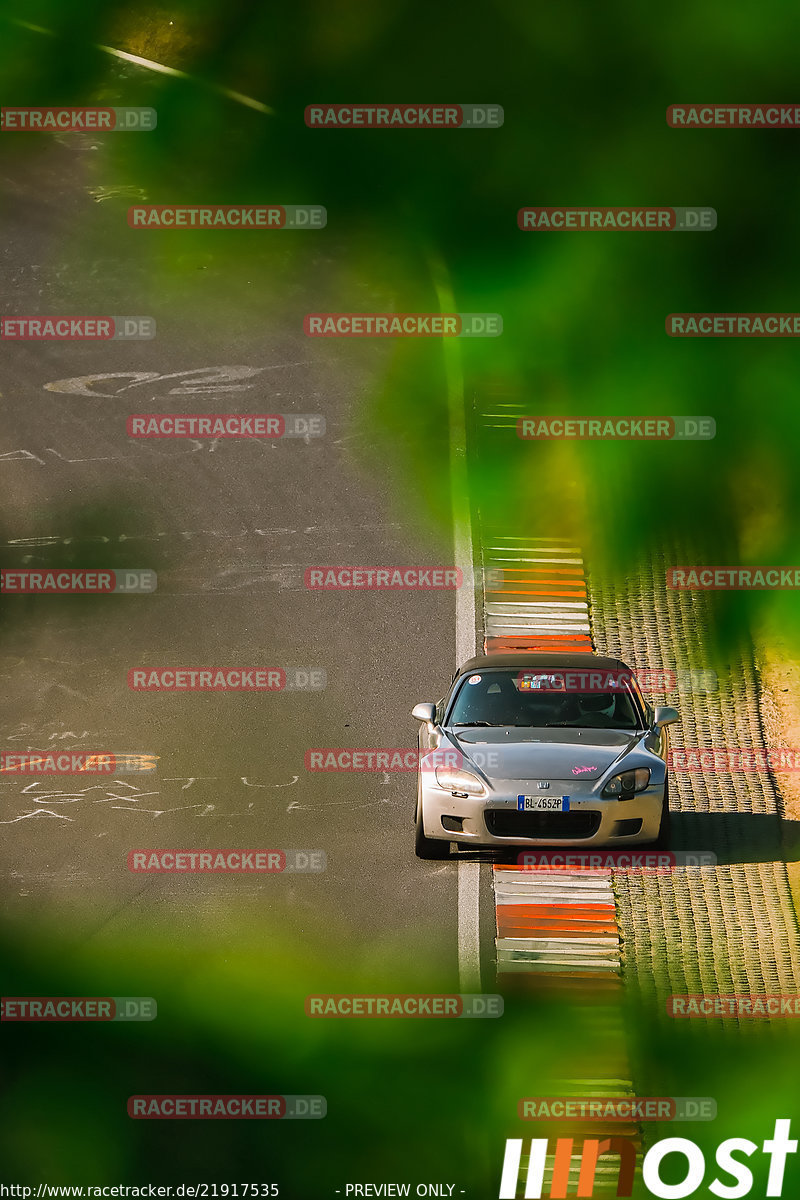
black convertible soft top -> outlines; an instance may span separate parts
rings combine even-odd
[[[470,659],[459,668],[454,679],[466,673],[493,668],[507,668],[511,667],[541,669],[572,670],[577,669],[590,670],[631,671],[629,667],[619,659],[584,653],[535,653],[517,652],[517,653],[482,655]]]

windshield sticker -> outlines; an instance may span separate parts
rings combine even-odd
[[[475,685],[481,681],[482,676],[478,674],[470,676],[467,682],[471,685]]]
[[[528,691],[533,690],[556,691],[564,691],[564,678],[560,675],[533,675],[526,673],[518,675],[517,680],[518,690]]]

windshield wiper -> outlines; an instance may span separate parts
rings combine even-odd
[[[454,730],[462,730],[463,727],[472,728],[477,725],[484,726],[490,730],[539,730],[546,726],[538,725],[531,725],[529,721],[456,721],[456,724],[451,726]]]
[[[617,725],[608,725],[602,726],[590,725],[586,725],[574,722],[553,722],[543,726],[547,728],[552,727],[565,727],[585,729],[591,732],[609,731],[631,733],[637,731]]]

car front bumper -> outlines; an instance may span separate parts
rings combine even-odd
[[[570,795],[570,808],[568,813],[527,813],[518,811],[517,796],[531,794],[531,781],[504,781],[503,791],[494,791],[484,796],[459,797],[436,786],[420,786],[424,832],[427,837],[467,845],[502,848],[512,845],[590,847],[654,842],[659,834],[664,798],[664,784],[654,784],[629,799],[602,798],[598,793],[576,787],[574,781],[551,781],[551,795]]]

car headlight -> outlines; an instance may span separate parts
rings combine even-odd
[[[650,779],[650,770],[646,768],[638,768],[633,770],[629,770],[611,778],[604,787],[602,794],[605,797],[625,798],[643,790],[647,787]]]
[[[483,785],[477,777],[466,771],[444,766],[436,768],[435,775],[438,785],[446,790],[465,793],[469,795],[483,795],[485,790]]]

